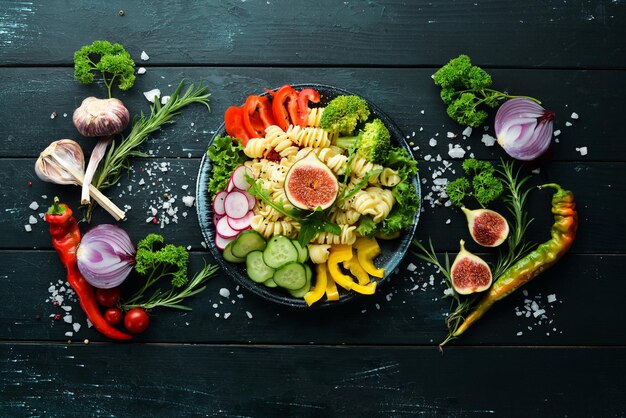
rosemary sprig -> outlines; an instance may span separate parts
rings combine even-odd
[[[179,288],[173,288],[166,291],[158,289],[145,301],[141,300],[147,289],[156,282],[153,281],[149,286],[145,286],[131,298],[123,303],[120,307],[126,311],[133,308],[141,308],[148,310],[161,307],[184,310],[191,310],[191,308],[181,304],[184,299],[191,297],[203,291],[207,287],[203,284],[215,275],[218,269],[217,265],[206,265],[201,271],[195,274],[193,278],[185,285]]]
[[[208,99],[210,95],[207,91],[207,87],[190,85],[181,96],[181,91],[184,85],[183,79],[166,104],[162,105],[157,98],[151,108],[151,114],[147,117],[142,112],[140,116],[134,118],[132,125],[131,132],[117,144],[114,140],[94,177],[92,184],[99,190],[104,190],[118,183],[122,175],[123,170],[129,167],[129,157],[146,157],[147,154],[138,150],[152,132],[157,131],[169,123],[174,123],[173,118],[179,114],[181,109],[191,104],[196,103],[202,104],[210,110]],[[89,221],[96,204],[93,199],[86,211],[86,219]]]

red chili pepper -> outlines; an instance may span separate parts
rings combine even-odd
[[[276,124],[285,131],[289,128],[290,123],[294,125],[298,123],[299,116],[298,111],[298,92],[289,85],[283,85],[274,95],[272,103],[272,110]]]
[[[226,131],[228,135],[235,138],[239,138],[242,142],[242,145],[245,146],[250,138],[245,128],[243,121],[243,107],[231,106],[226,110],[224,118]]]
[[[299,92],[297,101],[298,107],[298,124],[302,127],[306,127],[308,118],[309,108],[308,102],[316,103],[320,103],[320,94],[316,90],[309,88],[305,88]]]
[[[84,278],[78,269],[76,252],[81,239],[81,234],[76,220],[72,215],[72,211],[67,205],[58,203],[58,198],[55,197],[54,203],[46,213],[46,220],[49,224],[53,245],[67,271],[67,280],[77,294],[81,306],[88,318],[97,330],[109,338],[121,340],[127,340],[133,337],[128,334],[120,331],[108,324],[100,312],[94,289]]]
[[[243,124],[249,137],[263,137],[268,126],[275,125],[271,104],[269,98],[265,96],[249,96],[246,101],[243,107]]]

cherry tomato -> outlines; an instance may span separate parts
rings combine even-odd
[[[308,118],[309,108],[308,102],[316,103],[320,103],[320,94],[316,90],[309,88],[305,88],[299,92],[297,101],[298,107],[298,124],[302,127],[306,127],[307,122]]]
[[[241,139],[242,145],[246,145],[250,137],[247,132],[244,125],[243,120],[243,107],[231,106],[226,110],[224,118],[225,122],[225,128],[228,135],[232,137]]]
[[[97,302],[102,306],[107,307],[112,307],[116,305],[120,298],[120,288],[118,287],[107,289],[97,289],[95,294]]]
[[[122,310],[116,307],[112,307],[107,309],[104,313],[104,317],[107,322],[112,325],[115,325],[121,322],[123,315]]]
[[[127,312],[124,318],[124,325],[127,330],[131,333],[136,334],[140,333],[144,331],[148,328],[150,321],[149,317],[146,311],[140,308],[133,308]]]

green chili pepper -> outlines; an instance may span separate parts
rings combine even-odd
[[[554,223],[551,229],[551,239],[541,244],[533,251],[505,271],[494,283],[489,291],[476,306],[472,312],[454,332],[452,336],[457,337],[465,332],[470,326],[484,315],[495,302],[504,298],[534,278],[542,272],[556,263],[570,248],[575,238],[578,225],[578,217],[573,192],[563,189],[557,184],[552,183],[539,186],[539,188],[555,188],[556,192],[552,199],[552,212],[554,216]]]

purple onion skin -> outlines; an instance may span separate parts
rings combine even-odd
[[[93,228],[83,236],[77,251],[78,268],[86,281],[96,288],[106,289],[119,286],[128,276],[135,262],[136,250],[127,233],[121,228],[115,225],[103,224]]]
[[[549,148],[553,132],[553,124],[556,113],[548,111],[534,101],[524,98],[516,98],[506,101],[498,110],[495,119],[495,131],[498,142],[510,156],[518,160],[531,161],[541,156]]]

